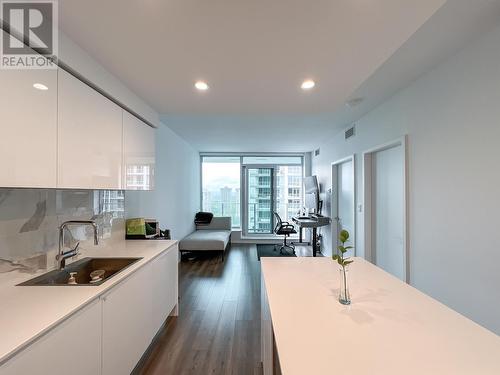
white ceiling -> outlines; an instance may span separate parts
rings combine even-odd
[[[204,151],[306,151],[315,148],[323,137],[373,105],[376,97],[386,96],[399,87],[388,72],[383,72],[383,64],[397,56],[397,52],[431,17],[456,3],[469,10],[479,3],[497,3],[486,0],[451,0],[438,12],[446,0],[322,0],[318,1],[270,0],[133,0],[61,0],[60,5],[60,23],[64,32],[158,111],[166,124],[198,149]],[[371,95],[359,108],[346,112],[344,104],[347,99],[363,93],[362,88]],[[302,92],[299,87],[303,78],[314,78],[318,85],[310,92]],[[196,92],[192,85],[197,78],[209,82],[210,90],[205,93]],[[419,71],[408,68],[398,78],[401,83]],[[374,79],[374,73],[382,71],[390,83]],[[412,66],[413,62],[402,59],[401,63]],[[426,37],[428,44],[434,37]]]

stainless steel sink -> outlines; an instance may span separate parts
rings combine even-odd
[[[117,274],[142,258],[93,258],[87,257],[68,265],[62,270],[54,270],[20,284],[18,286],[95,286],[100,285],[107,280]],[[104,275],[98,280],[91,281],[91,272],[100,270],[104,270]],[[75,277],[76,284],[68,284],[72,272]]]

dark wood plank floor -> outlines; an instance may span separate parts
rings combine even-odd
[[[145,375],[214,374],[262,374],[262,366],[260,360],[260,310],[261,306],[260,295],[260,263],[257,258],[256,245],[233,244],[226,256],[224,264],[218,255],[203,255],[194,260],[188,260],[180,262],[179,277],[180,317],[170,319],[146,361],[140,373]],[[301,247],[296,248],[298,256],[312,256],[311,247]]]
[[[142,374],[242,374],[261,374],[260,351],[260,264],[257,259],[255,245],[233,245],[223,264],[218,256],[204,256],[197,259],[180,262],[179,278],[180,311],[179,317],[170,319],[143,367]]]

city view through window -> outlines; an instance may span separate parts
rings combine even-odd
[[[230,216],[232,219],[232,226],[236,228],[241,227],[240,198],[240,157],[204,157],[202,165],[202,201],[203,211],[211,212],[216,216]]]
[[[292,216],[296,215],[303,205],[303,193],[302,188],[303,174],[302,157],[268,157],[264,158],[236,157],[203,157],[202,166],[202,202],[203,210],[211,212],[216,216],[232,216],[232,227],[241,227],[245,224],[244,232],[250,234],[271,234],[275,223],[272,212],[277,212],[284,221],[291,221]],[[240,181],[243,168],[244,181]],[[245,200],[242,206],[241,197]],[[246,214],[246,221],[242,216]]]

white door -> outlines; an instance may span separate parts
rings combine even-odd
[[[372,180],[372,261],[378,266],[402,280],[406,280],[404,228],[405,224],[404,170],[405,162],[403,145],[398,146],[372,153]]]
[[[341,244],[337,239],[341,230],[347,230],[350,234],[350,238],[345,246],[354,246],[355,224],[355,208],[354,159],[353,157],[343,161],[332,164],[332,222],[333,228],[332,232],[334,237],[333,243],[335,247],[332,251],[336,252],[336,247]],[[354,256],[355,250],[351,248],[345,256]]]

